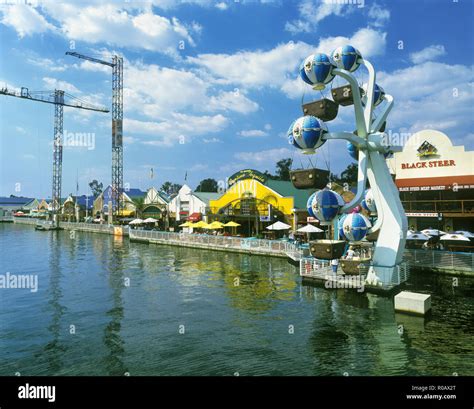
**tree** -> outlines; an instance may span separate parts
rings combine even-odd
[[[199,184],[196,189],[196,191],[201,192],[218,192],[218,183],[215,179],[211,178],[207,178],[207,179],[202,180]]]
[[[356,184],[357,180],[358,170],[358,165],[354,163],[350,163],[347,167],[341,174],[341,182],[343,183],[347,183],[350,185],[352,185]]]
[[[169,195],[173,193],[177,193],[180,189],[182,186],[182,185],[167,181],[165,182],[164,182],[160,189]]]
[[[276,167],[276,176],[277,176],[279,180],[288,181],[290,181],[290,171],[292,164],[293,160],[290,158],[285,158],[277,162]]]
[[[133,198],[131,203],[134,205],[136,212],[136,217],[141,218],[145,207],[144,198],[142,197],[135,197],[137,198]]]
[[[331,173],[331,180],[341,185],[347,184],[351,186],[355,185],[357,181],[358,169],[358,165],[354,163],[350,163],[344,171],[342,171],[340,176]]]
[[[89,186],[91,190],[94,197],[97,197],[102,193],[103,189],[103,185],[102,181],[100,184],[97,180],[94,179],[93,181],[89,183]]]

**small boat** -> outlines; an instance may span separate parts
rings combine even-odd
[[[37,223],[35,226],[35,230],[42,231],[58,230],[57,229],[57,228],[54,224],[50,222],[45,222],[47,223]]]

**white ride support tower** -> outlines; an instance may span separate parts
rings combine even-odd
[[[375,224],[367,233],[373,233],[380,230],[373,254],[372,261],[366,280],[369,285],[390,285],[398,274],[404,251],[407,231],[407,219],[399,197],[398,191],[394,183],[385,160],[384,154],[401,150],[401,147],[391,147],[386,134],[379,132],[393,106],[393,97],[387,94],[382,95],[385,102],[383,111],[377,118],[373,120],[374,100],[374,92],[376,81],[376,74],[372,64],[360,57],[358,62],[368,68],[369,76],[367,91],[362,99],[357,79],[350,72],[339,68],[333,68],[332,73],[341,77],[348,81],[352,92],[357,135],[349,132],[327,133],[322,138],[326,140],[337,139],[344,139],[353,143],[358,149],[358,179],[356,195],[350,203],[346,203],[342,208],[343,212],[356,207],[363,200],[368,180],[374,195],[378,218]]]

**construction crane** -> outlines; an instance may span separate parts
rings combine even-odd
[[[61,90],[47,91],[31,91],[23,86],[19,92],[5,88],[0,88],[0,95],[10,96],[55,105],[54,120],[53,162],[52,191],[52,203],[51,201],[52,212],[55,228],[59,228],[59,212],[61,205],[62,169],[63,149],[63,107],[70,107],[93,111],[107,113],[110,111],[104,107],[97,107],[71,95]]]
[[[123,58],[117,55],[114,55],[111,62],[88,56],[75,52],[66,52],[66,54],[77,58],[108,66],[112,68],[112,208],[112,212],[116,218],[124,207],[123,188]]]

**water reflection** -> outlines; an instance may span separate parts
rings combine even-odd
[[[49,295],[49,300],[48,304],[51,309],[51,323],[47,328],[53,338],[44,346],[42,357],[47,361],[47,368],[46,372],[49,374],[56,374],[63,368],[63,355],[67,349],[66,345],[61,336],[64,331],[69,331],[69,328],[66,329],[62,324],[61,319],[68,309],[61,304],[63,296],[61,287],[62,271],[60,256],[60,251],[61,247],[59,238],[57,232],[52,232],[47,239],[50,240],[50,246],[51,250],[49,260],[50,274],[50,278],[48,291]]]
[[[124,288],[123,259],[123,242],[114,236],[113,239],[113,250],[107,258],[107,269],[109,286],[112,292],[111,296],[112,306],[106,313],[110,320],[104,330],[103,342],[108,351],[108,355],[104,359],[104,364],[108,375],[123,375],[127,370],[123,362],[125,351],[124,342],[121,336],[122,327],[121,323],[124,317],[124,309],[122,297],[122,292]]]

